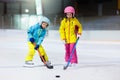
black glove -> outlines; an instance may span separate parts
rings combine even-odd
[[[39,45],[36,45],[35,47],[36,51],[39,47]]]
[[[34,38],[30,38],[30,42],[33,43],[35,42]]]

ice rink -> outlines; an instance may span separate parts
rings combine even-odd
[[[77,51],[79,63],[76,66],[72,67],[68,67],[68,69],[67,70],[63,70],[64,60],[64,55],[65,51],[64,50],[64,46],[62,42],[60,41],[59,36],[60,35],[56,34],[56,37],[52,36],[47,36],[42,44],[46,51],[48,55],[50,60],[54,66],[54,69],[47,69],[47,68],[43,66],[43,64],[39,58],[37,51],[35,56],[34,57],[35,68],[27,68],[23,67],[24,63],[24,60],[27,53],[27,35],[25,30],[0,30],[0,80],[120,80],[120,41],[92,41],[82,40],[80,39],[77,45]],[[61,75],[60,76],[59,78],[54,77],[57,75]]]

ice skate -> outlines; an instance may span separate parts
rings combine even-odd
[[[35,64],[31,61],[25,61],[24,67],[33,67],[34,65]]]
[[[73,63],[72,62],[71,67],[76,67],[77,65],[77,63]]]
[[[50,69],[53,69],[53,66],[50,61],[47,61],[46,63],[46,67]]]

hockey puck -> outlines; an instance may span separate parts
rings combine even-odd
[[[60,78],[60,75],[57,75],[54,77],[59,78]]]

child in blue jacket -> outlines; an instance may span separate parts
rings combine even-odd
[[[46,63],[46,66],[49,68],[53,68],[53,65],[52,67],[50,60],[49,62],[48,57],[44,49],[41,44],[43,40],[45,37],[46,33],[46,29],[50,24],[50,20],[46,17],[42,17],[40,21],[39,23],[38,21],[38,23],[34,25],[29,28],[27,33],[28,35],[28,46],[29,50],[27,55],[25,59],[25,63],[27,66],[31,66],[35,64],[32,62],[32,61],[35,54],[35,50],[39,50],[41,55],[43,56],[41,57],[40,55],[41,60],[44,61],[42,60],[43,58]]]

